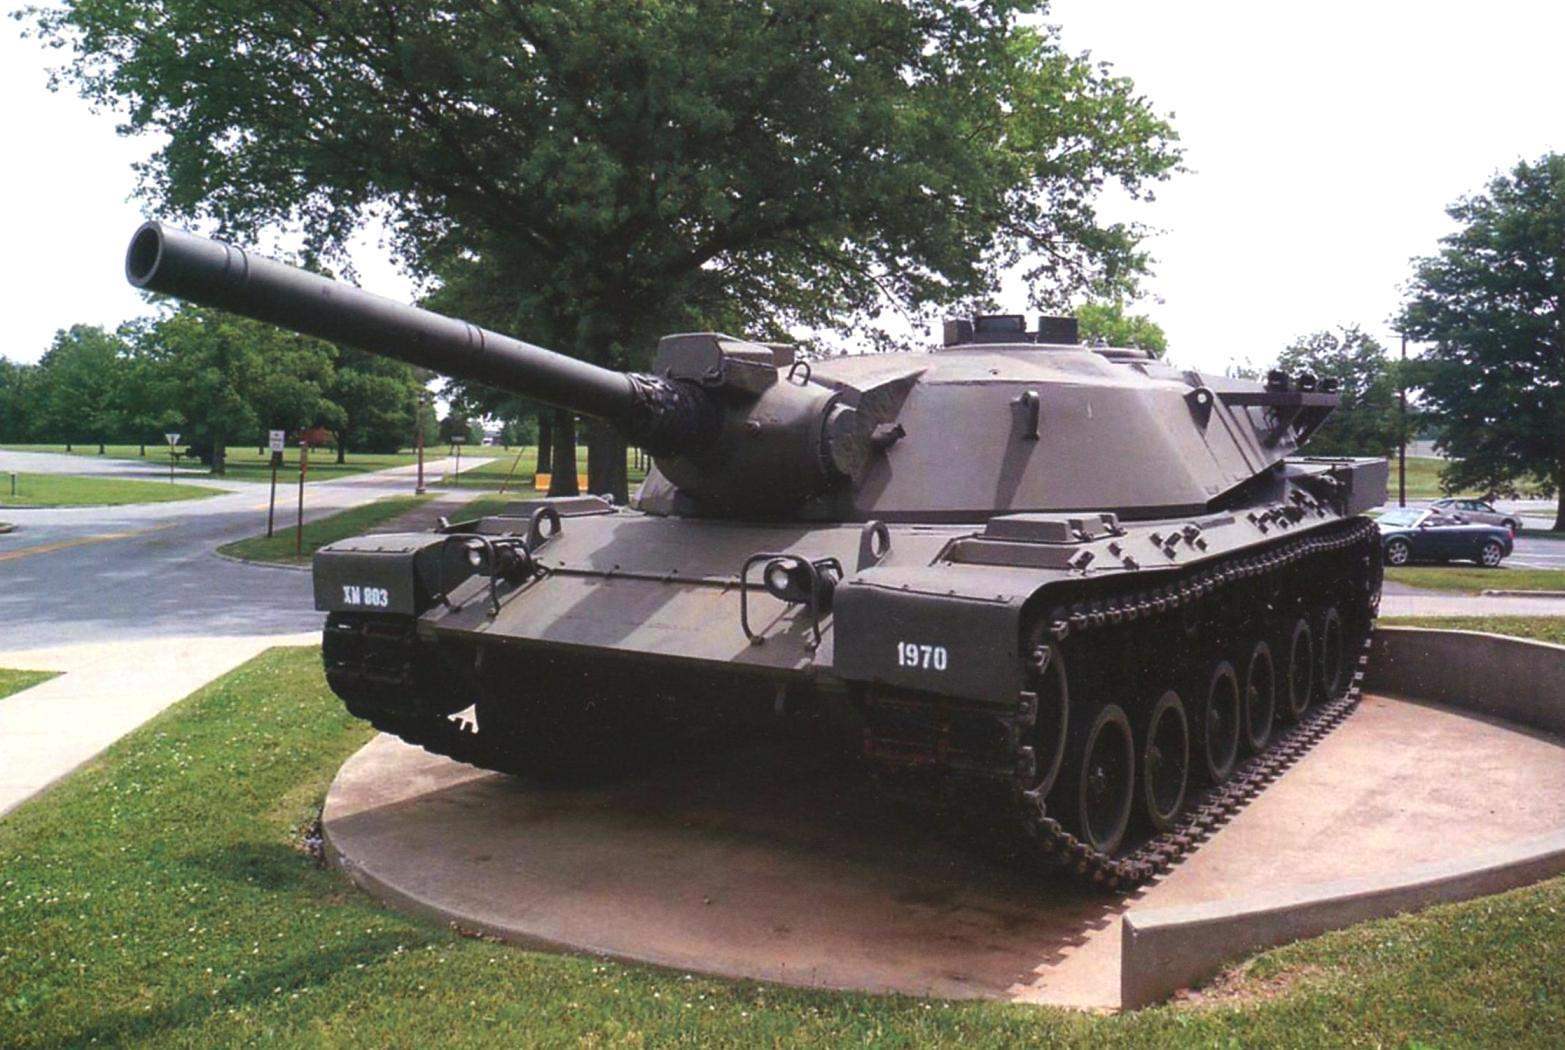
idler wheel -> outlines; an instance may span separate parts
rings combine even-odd
[[[1067,764],[1059,786],[1060,812],[1073,832],[1093,849],[1105,853],[1113,853],[1124,840],[1135,801],[1134,788],[1136,758],[1131,727],[1125,712],[1116,704],[1099,704],[1084,714],[1072,733],[1071,759]]]
[[[1289,635],[1286,683],[1282,713],[1287,720],[1295,722],[1302,717],[1310,702],[1315,667],[1313,634],[1307,620],[1299,618],[1294,623]]]
[[[1065,661],[1058,645],[1050,643],[1035,647],[1030,676],[1037,701],[1034,724],[1029,735],[1034,752],[1038,776],[1033,787],[1046,797],[1057,780],[1067,748],[1069,721],[1069,689]]]
[[[1212,783],[1221,783],[1232,773],[1237,760],[1242,718],[1240,693],[1237,675],[1232,664],[1222,660],[1216,665],[1210,678],[1198,733],[1206,775]]]
[[[1140,791],[1142,808],[1151,826],[1158,832],[1170,830],[1175,824],[1183,808],[1189,779],[1190,743],[1188,720],[1183,702],[1175,691],[1169,690],[1162,695],[1154,705],[1148,718],[1140,749]]]
[[[1346,669],[1343,620],[1335,606],[1326,609],[1322,615],[1319,646],[1320,666],[1319,684],[1321,700],[1329,702],[1343,692]]]
[[[1270,646],[1264,641],[1258,641],[1254,647],[1246,664],[1244,699],[1244,733],[1245,743],[1249,750],[1257,753],[1265,749],[1270,739],[1276,711],[1276,674]]]

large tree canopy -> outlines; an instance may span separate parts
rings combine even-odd
[[[126,112],[126,129],[165,138],[143,173],[143,194],[157,210],[214,222],[221,233],[245,239],[276,223],[301,225],[313,250],[333,252],[372,214],[387,220],[404,264],[425,276],[477,263],[524,337],[606,364],[640,365],[660,332],[717,322],[765,335],[792,324],[885,335],[876,318],[972,301],[995,289],[1000,271],[1024,262],[1035,305],[1058,306],[1075,293],[1123,291],[1145,265],[1137,228],[1102,221],[1093,202],[1107,182],[1139,197],[1178,163],[1173,132],[1125,78],[1061,49],[1052,29],[1019,24],[1047,4],[1022,0],[771,0],[580,0],[317,3],[313,0],[76,0],[32,14],[42,35],[75,51],[62,75],[90,98]]]
[[[1442,448],[1455,457],[1443,475],[1448,483],[1504,491],[1517,479],[1562,496],[1554,528],[1565,529],[1565,155],[1550,154],[1492,179],[1485,192],[1457,201],[1447,211],[1463,228],[1443,239],[1439,254],[1418,260],[1401,324],[1410,337],[1432,344],[1419,364],[1421,399]]]

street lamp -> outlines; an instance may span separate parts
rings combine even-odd
[[[1407,439],[1407,392],[1405,363],[1407,359],[1407,335],[1401,333],[1401,366],[1398,373],[1399,384],[1399,450],[1398,454],[1399,470],[1399,507],[1406,507],[1406,461]]]

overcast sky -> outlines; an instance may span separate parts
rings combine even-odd
[[[1151,246],[1159,263],[1145,310],[1167,329],[1174,358],[1184,365],[1219,371],[1237,360],[1263,364],[1296,335],[1341,323],[1361,323],[1387,339],[1410,257],[1429,252],[1449,226],[1443,207],[1518,160],[1565,148],[1565,79],[1560,75],[1565,3],[1496,0],[1480,3],[1321,0],[1308,4],[1134,0],[1056,0],[1051,20],[1061,24],[1066,45],[1110,62],[1174,119],[1187,150],[1187,171],[1160,189],[1156,203],[1135,215],[1161,229]],[[0,22],[0,141],[8,145],[0,176],[0,198],[7,208],[0,275],[6,327],[0,353],[18,360],[36,360],[57,328],[79,321],[113,325],[145,309],[121,276],[124,245],[143,213],[130,199],[133,163],[147,154],[149,145],[115,136],[113,115],[92,113],[75,95],[48,93],[44,71],[56,58]],[[355,257],[366,288],[404,296],[408,286],[368,246]]]

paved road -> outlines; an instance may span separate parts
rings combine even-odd
[[[42,452],[20,452],[0,449],[0,474],[12,472],[131,478],[167,478],[170,472],[165,449],[149,445],[147,459],[125,460],[113,458]],[[211,478],[204,467],[175,467],[176,478],[228,489],[244,486],[248,483]]]
[[[229,482],[234,492],[204,500],[122,507],[5,511],[18,530],[0,537],[0,653],[80,642],[115,642],[162,635],[246,635],[314,630],[318,625],[307,574],[231,563],[211,553],[218,545],[263,531],[267,496],[265,486]],[[306,490],[306,520],[384,496],[411,493],[413,467],[313,483]],[[279,491],[279,520],[288,520],[293,489]],[[444,461],[435,461],[425,471],[449,469]],[[464,470],[483,461],[464,457]]]

